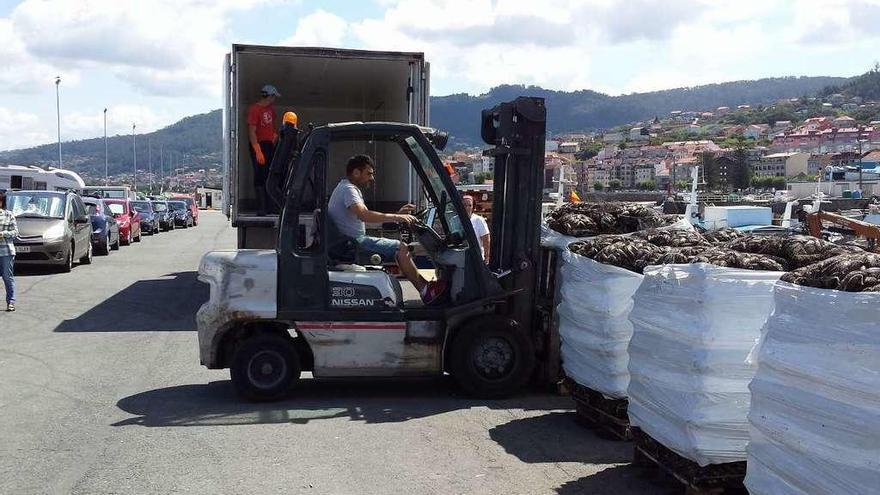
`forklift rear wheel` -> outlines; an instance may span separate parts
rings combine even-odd
[[[300,377],[301,367],[297,354],[289,339],[275,335],[260,335],[241,342],[234,352],[230,370],[231,379],[237,392],[246,399],[258,401],[266,401],[281,398]]]
[[[451,372],[461,388],[470,395],[482,398],[500,398],[513,394],[521,388],[530,376],[534,363],[534,354],[531,342],[517,327],[514,322],[500,322],[494,325],[469,326],[461,330],[453,341],[451,359]]]

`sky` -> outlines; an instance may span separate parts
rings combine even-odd
[[[0,0],[0,151],[56,141],[56,77],[60,77],[61,138],[65,140],[103,136],[103,110],[107,108],[109,134],[153,131],[190,115],[221,107],[222,60],[232,43],[331,47],[424,52],[431,65],[431,94],[480,94],[499,84],[526,84],[561,90],[591,89],[614,95],[737,80],[794,75],[853,76],[867,71],[880,56],[880,0],[738,0],[732,3],[713,0],[358,0],[354,1],[256,0]]]

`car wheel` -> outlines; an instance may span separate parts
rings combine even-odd
[[[80,257],[79,263],[85,265],[91,264],[92,263],[93,255],[93,248],[91,242],[87,242],[87,251],[86,255],[81,258]]]
[[[482,398],[499,398],[513,394],[525,384],[531,373],[535,359],[533,347],[529,339],[513,320],[493,319],[480,319],[462,328],[457,334],[452,343],[450,369],[451,373],[463,390],[470,395]]]
[[[258,335],[240,343],[234,351],[230,371],[231,380],[238,394],[249,400],[264,401],[281,398],[299,379],[301,368],[298,356],[290,340],[277,335]]]
[[[65,260],[65,264],[61,268],[62,273],[68,273],[72,271],[73,263],[74,244],[72,242],[68,248]]]

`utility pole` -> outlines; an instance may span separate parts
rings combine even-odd
[[[149,191],[152,196],[153,188],[152,164],[151,153],[151,137],[148,137],[148,159],[149,181]]]
[[[108,149],[107,126],[107,113],[108,109],[106,107],[103,111],[104,129],[105,158],[105,185],[109,185],[109,170]]]
[[[58,159],[59,169],[63,168],[61,145],[60,122],[60,84],[61,80],[60,76],[56,76],[55,82],[56,86],[56,105],[57,123],[58,155]]]
[[[862,158],[862,148],[863,140],[861,136],[861,128],[859,128],[859,134],[857,139],[859,152],[859,189],[860,193],[863,192],[863,172],[862,165],[863,167]]]
[[[136,123],[133,123],[132,126],[133,150],[134,175],[133,178],[133,187],[136,195],[137,187],[137,176],[136,178],[137,170],[137,164],[136,157],[137,159],[136,144],[136,136],[135,131],[136,127]]]
[[[160,195],[164,190],[164,145],[160,145]]]

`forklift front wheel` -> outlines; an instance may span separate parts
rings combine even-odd
[[[280,336],[264,334],[247,339],[240,343],[235,350],[230,368],[231,380],[237,392],[243,397],[249,400],[262,401],[275,400],[282,397],[300,377],[301,367],[298,356],[290,340]]]
[[[461,388],[470,395],[482,398],[501,398],[517,392],[527,381],[534,365],[534,351],[530,341],[513,321],[505,325],[503,321],[495,325],[470,326],[462,329],[454,339],[451,351],[451,373]]]

